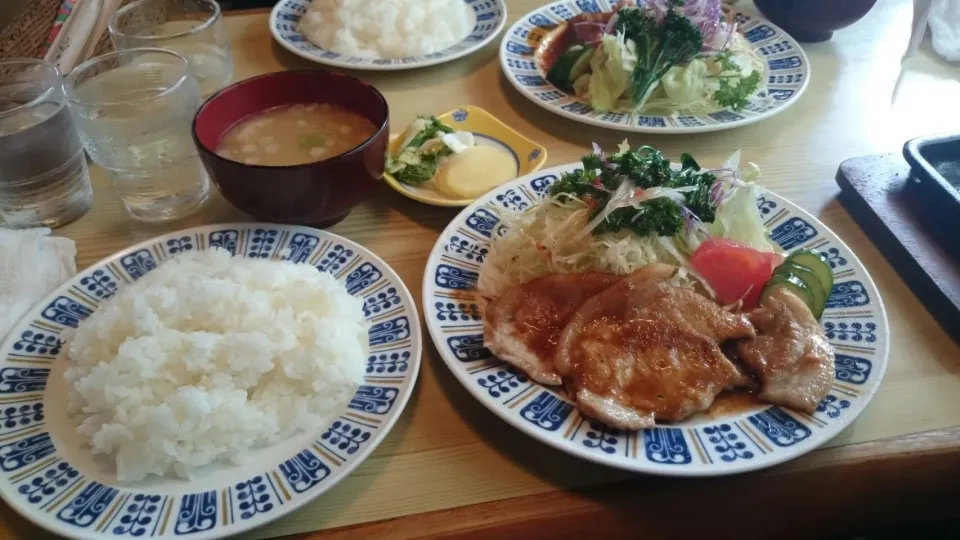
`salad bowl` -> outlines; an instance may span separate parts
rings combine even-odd
[[[612,11],[617,2],[610,0],[586,0],[571,2],[561,0],[541,7],[521,17],[506,33],[500,48],[501,69],[512,86],[526,98],[553,113],[581,123],[623,131],[668,134],[701,133],[735,128],[765,120],[784,111],[798,101],[808,86],[810,74],[810,64],[800,45],[784,31],[758,14],[732,8],[727,14],[734,28],[744,36],[753,54],[764,66],[757,91],[742,109],[720,108],[697,114],[656,110],[636,112],[620,108],[599,112],[586,100],[549,82],[548,44],[565,24],[573,18]]]

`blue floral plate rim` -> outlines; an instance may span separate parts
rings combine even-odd
[[[311,0],[280,0],[271,11],[269,25],[272,36],[285,49],[298,56],[317,63],[342,68],[359,70],[390,71],[413,69],[441,64],[461,58],[478,51],[496,38],[502,31],[506,24],[507,16],[507,8],[505,0],[463,0],[474,12],[476,20],[473,30],[462,40],[444,50],[425,55],[390,59],[375,59],[349,56],[313,45],[297,28],[297,23],[309,4]]]
[[[701,133],[731,129],[759,122],[784,111],[797,102],[808,87],[811,69],[809,60],[800,44],[783,30],[756,13],[736,7],[731,8],[741,30],[768,61],[768,92],[773,102],[768,106],[752,106],[738,112],[723,110],[703,115],[671,116],[617,112],[597,113],[584,100],[560,91],[546,81],[544,69],[540,65],[537,49],[541,39],[553,28],[579,13],[611,10],[615,0],[559,0],[540,7],[520,17],[506,32],[501,42],[499,54],[502,73],[514,88],[533,103],[553,113],[586,124],[616,130],[643,133],[676,134]]]
[[[377,255],[347,238],[309,227],[260,223],[226,223],[194,227],[154,237],[119,251],[87,267],[31,309],[0,346],[0,498],[34,524],[66,537],[85,540],[127,537],[173,538],[185,535],[200,540],[220,538],[256,528],[296,510],[330,489],[368,458],[396,424],[414,390],[422,355],[422,335],[416,303],[399,275]],[[350,293],[364,298],[364,315],[371,325],[366,377],[354,397],[320,432],[300,435],[266,448],[255,450],[243,465],[219,468],[207,476],[190,481],[152,478],[135,484],[118,484],[110,472],[90,460],[89,450],[79,447],[65,422],[66,395],[55,391],[65,363],[57,358],[63,345],[58,334],[94,311],[101,300],[110,297],[123,282],[131,283],[177,252],[218,246],[249,258],[293,259],[334,275]]]
[[[834,385],[815,413],[808,415],[766,405],[728,415],[713,417],[700,415],[682,422],[633,433],[613,430],[579,414],[566,396],[533,382],[483,349],[481,301],[473,290],[492,233],[500,227],[496,208],[522,210],[537,200],[561,174],[579,168],[579,162],[545,169],[500,186],[467,207],[443,230],[428,259],[421,292],[427,330],[444,363],[474,398],[520,431],[573,456],[620,469],[667,476],[712,476],[738,473],[769,467],[808,453],[830,440],[859,416],[877,391],[887,368],[889,353],[889,324],[883,302],[869,273],[846,244],[811,214],[768,190],[758,200],[758,206],[775,240],[785,249],[812,247],[825,253],[835,271],[835,291],[821,321],[827,336],[838,352]]]

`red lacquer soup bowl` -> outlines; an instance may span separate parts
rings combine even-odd
[[[321,70],[302,70],[265,74],[236,83],[215,94],[200,107],[193,121],[193,136],[206,169],[224,197],[237,208],[260,220],[273,222],[327,227],[341,220],[376,188],[384,172],[389,133],[387,101],[379,91],[355,77]],[[325,103],[338,106],[367,118],[377,129],[374,135],[358,146],[342,154],[305,164],[284,166],[250,165],[216,154],[217,146],[228,131],[242,121],[265,111],[288,105]]]

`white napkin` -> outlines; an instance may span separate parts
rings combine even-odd
[[[0,343],[4,339],[9,331],[30,308],[51,292],[76,274],[76,246],[73,240],[66,238],[49,236],[51,231],[48,227],[22,230],[0,229]]]
[[[932,45],[935,51],[945,59],[951,62],[960,62],[960,0],[933,0],[930,10],[928,22],[932,35]]]

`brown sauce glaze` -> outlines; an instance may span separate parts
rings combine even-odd
[[[739,414],[757,409],[767,405],[757,396],[756,392],[744,389],[738,389],[724,392],[715,397],[713,404],[703,413],[713,419]]]
[[[586,273],[579,275],[572,275],[560,282],[553,279],[535,279],[522,286],[515,304],[516,310],[513,315],[518,336],[534,353],[543,358],[552,358],[556,349],[558,338],[572,315],[584,300],[606,288],[619,280],[618,276],[602,273]]]
[[[579,337],[579,346],[574,348],[574,382],[598,395],[612,397],[623,404],[638,411],[652,412],[658,420],[678,421],[703,408],[719,391],[728,386],[737,375],[734,369],[721,354],[714,341],[696,332],[675,324],[648,320],[636,320],[620,324],[606,324],[600,321],[590,322]]]
[[[549,32],[541,41],[535,52],[535,56],[538,60],[539,65],[546,71],[550,69],[561,54],[574,44],[581,44],[589,41],[588,36],[598,37],[603,29],[596,30],[587,27],[601,25],[606,25],[613,15],[613,12],[604,12],[600,13],[582,13],[577,15]],[[599,41],[597,37],[592,43]]]
[[[567,22],[554,29],[549,31],[545,37],[541,40],[535,51],[535,58],[539,67],[545,72],[551,68],[561,54],[574,43],[575,35]]]

